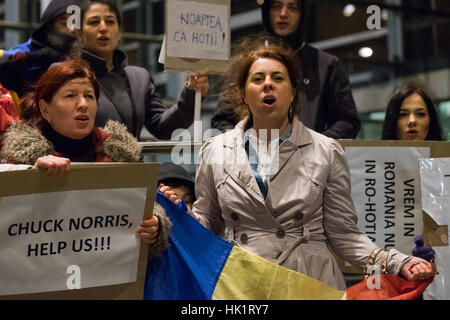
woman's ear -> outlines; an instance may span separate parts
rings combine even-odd
[[[42,98],[39,102],[39,106],[40,112],[43,118],[49,123],[51,123],[51,118],[50,105],[43,99]]]

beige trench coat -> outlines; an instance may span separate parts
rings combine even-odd
[[[280,144],[278,170],[269,177],[267,199],[262,196],[250,165],[243,144],[243,132],[247,119],[242,120],[233,130],[210,139],[203,145],[199,155],[199,166],[197,170],[195,188],[197,198],[191,214],[210,230],[241,247],[282,265],[322,281],[330,286],[341,290],[345,289],[345,281],[338,265],[328,249],[327,244],[342,258],[358,267],[364,267],[371,253],[377,246],[357,228],[357,218],[351,196],[350,177],[344,151],[338,142],[305,127],[298,119],[294,117],[291,137]],[[387,271],[397,275],[402,265],[411,258],[395,250],[390,250]]]

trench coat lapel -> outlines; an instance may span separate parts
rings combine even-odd
[[[300,122],[296,116],[293,118],[292,131],[291,136],[281,144],[278,150],[279,154],[278,163],[278,170],[275,171],[273,175],[271,175],[269,180],[273,180],[288,162],[289,160],[295,153],[299,148],[303,147],[312,143],[312,138],[310,133],[306,127]]]
[[[231,154],[233,155],[227,159],[239,159],[239,161],[231,163],[226,162],[224,165],[224,169],[230,176],[233,180],[260,202],[264,204],[265,202],[264,198],[260,190],[251,168],[243,144],[243,140],[242,138],[247,118],[238,123],[233,131],[231,139],[225,139],[223,146],[225,154]]]

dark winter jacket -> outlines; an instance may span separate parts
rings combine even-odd
[[[133,135],[138,138],[144,125],[157,139],[170,139],[172,131],[179,128],[186,128],[193,123],[194,111],[195,92],[185,87],[181,93],[177,103],[169,108],[165,106],[162,100],[155,92],[155,87],[150,75],[146,69],[140,67],[127,65],[127,57],[123,51],[116,49],[114,56],[114,69],[108,73],[105,60],[85,50],[81,50],[81,57],[90,64],[95,73],[101,89],[96,119],[96,126],[102,126],[110,119],[118,121],[125,124]]]
[[[50,25],[57,16],[67,13],[67,7],[71,5],[80,5],[81,0],[52,0],[43,13],[38,28],[33,31],[30,39],[26,42],[4,51],[0,51],[0,81],[6,89],[15,91],[20,97],[28,90],[30,85],[36,82],[39,78],[49,67],[53,63],[65,60],[72,49],[76,40],[75,36],[69,34],[53,31]]]
[[[307,30],[310,23],[310,0],[299,0],[301,15],[301,19],[297,31],[283,39],[297,52],[302,70],[303,80],[300,85],[299,92],[299,109],[297,113],[303,124],[317,132],[336,139],[345,138],[355,138],[359,131],[360,125],[354,100],[352,94],[348,76],[341,61],[337,57],[312,47],[305,42]],[[238,116],[231,110],[225,108],[224,104],[220,100],[212,120],[212,127],[224,131],[232,128],[239,120]],[[269,9],[271,1],[264,1],[262,8],[262,17],[265,30],[271,35],[275,35],[270,23]]]

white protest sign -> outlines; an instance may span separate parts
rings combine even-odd
[[[209,74],[224,74],[228,66],[228,62],[230,54],[231,41],[230,20],[230,0],[198,0],[194,1],[182,0],[166,0],[166,32],[161,50],[159,61],[164,63],[165,70],[194,72],[207,69]]]
[[[444,226],[448,226],[450,221],[450,158],[429,158],[420,160],[420,169],[421,189],[423,209],[438,225]],[[435,259],[439,274],[435,276],[433,282],[429,285],[424,293],[424,299],[445,300],[450,300],[450,270],[448,267],[450,264],[450,246],[437,246],[433,245],[432,247],[435,252]],[[448,231],[447,232],[447,244],[450,240]]]
[[[421,235],[423,230],[419,170],[419,158],[429,157],[429,147],[346,147],[345,150],[351,175],[352,195],[358,217],[358,227],[373,241],[380,247],[386,249],[394,248],[406,254],[411,254],[414,243],[414,236]]]
[[[230,38],[229,29],[229,14],[227,5],[191,1],[169,0],[167,4],[167,56],[174,57],[201,59],[228,60]]]
[[[140,246],[140,240],[135,231],[142,220],[146,203],[147,188],[139,187],[64,191],[0,197],[0,295],[7,295],[55,291],[72,289],[69,284],[71,277],[76,276],[81,288],[127,283],[136,281],[136,277]]]

